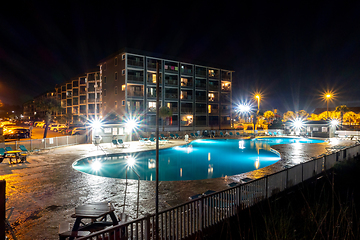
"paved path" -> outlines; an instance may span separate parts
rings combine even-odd
[[[125,180],[100,177],[86,174],[74,170],[71,166],[74,161],[87,156],[103,154],[96,146],[89,144],[79,145],[59,148],[30,155],[25,164],[9,165],[4,161],[0,166],[0,179],[6,179],[7,187],[8,207],[15,206],[15,211],[10,220],[16,231],[19,240],[58,239],[58,227],[61,222],[73,223],[74,219],[70,217],[74,212],[75,207],[82,204],[99,201],[113,201],[117,214],[122,213],[124,206],[124,198]],[[161,182],[159,188],[159,203],[160,210],[186,202],[189,196],[209,190],[221,190],[227,188],[227,184],[245,177],[257,178],[281,169],[286,165],[292,165],[297,163],[302,159],[306,160],[325,152],[325,147],[336,143],[324,143],[322,144],[301,144],[279,145],[272,147],[281,153],[282,159],[277,163],[259,170],[244,174],[222,178],[191,181],[169,182]],[[155,182],[141,181],[140,188],[140,208],[139,216],[155,212]],[[137,201],[137,180],[128,180],[127,194],[125,205],[125,212],[132,218],[136,217]],[[132,142],[129,151],[135,151],[152,149],[156,146],[143,146],[136,142]],[[109,144],[101,144],[107,153],[122,152],[122,149],[114,147]],[[185,144],[184,140],[175,140],[160,147],[166,147]]]

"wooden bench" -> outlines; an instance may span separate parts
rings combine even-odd
[[[71,226],[71,224],[69,223],[64,222],[59,225],[59,239],[61,240],[65,240],[68,238],[73,239],[76,237],[82,237],[90,234],[92,232],[88,231],[72,231]]]

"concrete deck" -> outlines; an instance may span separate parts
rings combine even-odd
[[[137,180],[128,180],[125,206],[124,199],[125,180],[100,177],[86,174],[74,170],[71,166],[75,160],[94,155],[104,155],[103,151],[91,144],[83,144],[42,151],[38,153],[34,153],[29,155],[26,163],[11,165],[5,160],[0,165],[0,178],[7,181],[7,207],[14,206],[15,210],[10,220],[15,229],[18,239],[24,240],[45,239],[58,239],[58,227],[61,222],[73,223],[74,219],[70,217],[76,206],[97,201],[112,201],[116,209],[117,214],[122,213],[125,207],[125,213],[132,218],[136,218],[137,208]],[[228,188],[227,184],[234,181],[239,181],[244,177],[257,178],[283,169],[285,165],[293,165],[326,152],[325,147],[340,144],[333,142],[316,144],[294,144],[273,146],[281,155],[281,160],[273,165],[248,173],[220,178],[192,181],[160,182],[159,189],[159,208],[162,210],[188,201],[188,197],[211,189],[216,191]],[[140,186],[140,197],[139,218],[147,213],[155,213],[155,182],[141,181]],[[127,151],[133,152],[154,149],[156,145],[142,145],[137,142],[130,142],[130,148],[124,150],[108,144],[101,144],[102,148],[108,153]],[[162,148],[185,144],[184,140],[172,140],[168,143],[160,146]],[[352,141],[342,141],[341,145],[352,145]]]

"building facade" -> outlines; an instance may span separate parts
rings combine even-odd
[[[56,86],[55,89],[58,99],[61,103],[62,112],[57,112],[56,117],[57,119],[62,117],[73,118],[69,121],[74,123],[79,122],[85,122],[89,119],[95,118],[95,105],[96,107],[96,116],[100,118],[101,116],[102,99],[101,90],[100,72],[98,68],[87,71],[89,72],[83,73],[62,84]]]
[[[156,66],[158,61],[159,67],[160,91],[159,89],[160,106],[166,106],[170,108],[172,112],[172,116],[165,119],[165,131],[179,130],[222,129],[229,129],[231,126],[231,119],[232,75],[233,71],[185,62],[173,60],[137,53],[126,51],[121,51],[99,62],[102,94],[102,115],[105,118],[111,115],[124,116],[140,116],[147,130],[153,130],[156,124]]]

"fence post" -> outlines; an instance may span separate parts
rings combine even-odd
[[[266,183],[265,181],[266,185],[265,183],[266,187],[266,198],[269,198],[268,193],[268,175],[266,175]]]
[[[199,225],[199,229],[201,232],[203,228],[204,218],[204,213],[203,209],[204,205],[204,198],[202,195],[200,202],[199,210],[200,212],[200,217],[199,221],[200,221]],[[195,230],[196,232],[196,229]]]
[[[18,141],[15,141],[15,151],[17,149]]]
[[[5,194],[6,188],[6,181],[4,180],[0,180],[0,217],[0,239],[5,239],[5,227],[6,209],[6,203],[5,205],[6,199],[6,192]]]
[[[46,149],[46,138],[43,138],[44,142],[44,149]]]
[[[32,145],[32,139],[30,139],[30,151],[32,151],[33,150]]]
[[[151,239],[150,228],[151,230],[150,217],[151,215],[147,213],[146,215],[145,213],[145,238],[146,240],[150,240]]]

